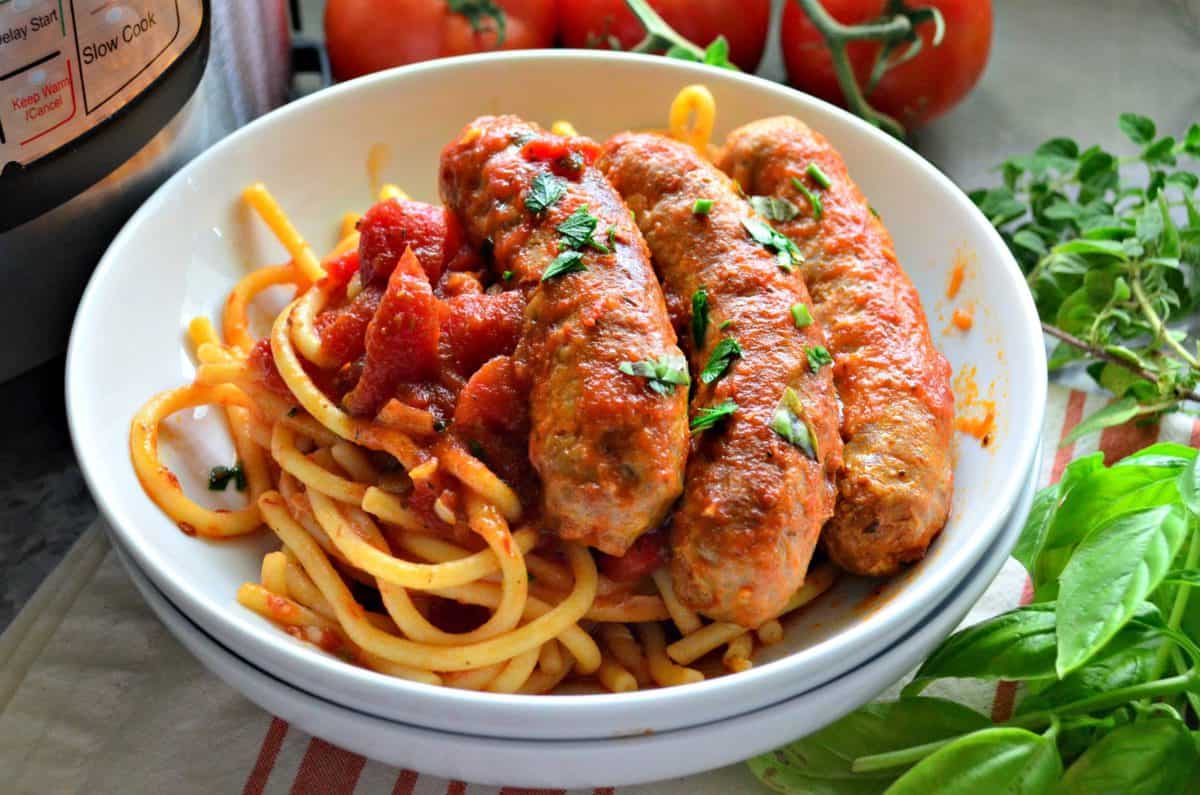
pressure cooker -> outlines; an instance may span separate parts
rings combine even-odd
[[[289,84],[290,32],[286,0],[0,0],[0,340],[0,382],[63,351],[81,290],[102,253],[125,220],[162,181],[208,145],[285,100]]]

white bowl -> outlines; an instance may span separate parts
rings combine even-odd
[[[506,739],[435,730],[383,719],[318,698],[265,673],[217,642],[190,621],[149,580],[117,543],[117,552],[139,591],[166,626],[207,668],[263,708],[315,736],[378,761],[452,779],[498,786],[565,789],[623,786],[682,776],[728,765],[775,748],[820,729],[879,694],[920,661],[941,639],[958,625],[996,575],[1018,537],[1034,493],[1040,467],[1034,466],[1015,510],[998,537],[960,587],[935,608],[929,620],[872,660],[816,689],[750,713],[704,725],[633,737],[558,741]]]
[[[160,188],[122,230],[99,265],[80,305],[67,358],[67,404],[77,455],[95,499],[138,566],[198,626],[254,664],[301,689],[365,712],[444,730],[470,730],[496,736],[557,739],[634,735],[708,723],[779,702],[845,673],[894,643],[967,579],[999,535],[1035,456],[1045,406],[1045,360],[1037,317],[1022,275],[997,234],[961,191],[916,153],[841,110],[765,80],[661,58],[581,51],[531,51],[435,61],[363,78],[298,101],[255,122],[207,151]],[[546,124],[563,117],[598,139],[621,129],[663,126],[670,100],[680,87],[701,80],[712,89],[718,104],[718,136],[741,123],[772,114],[792,113],[812,123],[839,147],[857,181],[892,231],[900,256],[922,297],[939,345],[958,373],[975,367],[974,380],[998,402],[997,429],[987,450],[967,436],[957,440],[953,515],[925,561],[878,589],[875,583],[847,579],[831,595],[790,623],[787,638],[750,671],[679,688],[614,695],[535,697],[471,693],[397,680],[345,664],[291,638],[233,601],[239,583],[257,578],[261,553],[276,544],[267,534],[231,543],[212,543],[183,535],[144,495],[128,462],[127,435],[131,415],[150,394],[191,380],[193,369],[184,347],[185,324],[196,314],[216,315],[230,286],[250,266],[287,259],[282,249],[239,201],[240,190],[254,180],[266,182],[310,241],[332,245],[340,214],[368,206],[372,195],[365,162],[373,145],[389,145],[392,159],[380,175],[420,198],[436,200],[437,153],[470,118],[482,113],[513,112]],[[942,295],[956,255],[971,261],[961,299],[978,305],[970,334],[941,332]],[[206,467],[233,459],[228,443],[192,433],[192,470],[180,473],[187,486],[197,486]]]

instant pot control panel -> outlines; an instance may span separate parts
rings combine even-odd
[[[151,138],[189,98],[202,73],[208,47],[208,0],[0,0],[0,233],[71,198],[113,170]]]

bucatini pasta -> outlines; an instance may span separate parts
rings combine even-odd
[[[617,559],[545,532],[534,486],[495,452],[514,450],[457,434],[460,424],[482,414],[486,429],[516,424],[509,404],[487,405],[487,390],[472,391],[478,373],[497,366],[495,357],[461,366],[474,353],[468,346],[439,354],[462,368],[455,372],[408,371],[369,413],[349,410],[345,395],[389,366],[392,373],[411,364],[381,355],[385,320],[412,317],[401,336],[421,321],[417,301],[442,301],[442,334],[465,334],[470,323],[484,324],[483,334],[503,335],[503,281],[488,286],[478,254],[446,251],[426,286],[407,294],[397,287],[427,252],[409,239],[391,274],[369,276],[353,266],[380,235],[368,214],[345,213],[336,247],[320,260],[264,185],[254,184],[242,195],[288,251],[289,261],[252,270],[231,289],[218,323],[200,316],[188,326],[188,339],[198,363],[195,382],[154,396],[135,415],[130,432],[131,461],[147,493],[184,532],[220,540],[269,528],[282,545],[262,558],[260,582],[242,585],[237,602],[280,626],[293,637],[381,673],[430,684],[501,693],[549,693],[567,679],[615,692],[701,681],[705,675],[691,664],[710,655],[730,672],[749,669],[756,644],[776,642],[784,629],[774,619],[757,628],[707,620],[679,598],[659,552],[635,548],[623,561],[641,575],[629,578]],[[188,495],[159,456],[159,428],[168,415],[200,406],[219,407],[228,421],[237,453],[235,467],[214,467],[210,488],[244,488],[248,503],[237,510],[210,509]],[[689,86],[678,94],[669,114],[670,134],[707,153],[714,125],[715,104],[704,86]],[[296,291],[263,338],[254,334],[251,309],[262,292],[281,286]],[[380,190],[380,204],[420,211],[428,224],[443,223],[440,247],[460,233],[433,208],[415,202],[390,183]],[[815,567],[786,610],[797,610],[833,585],[835,571],[826,564]],[[577,136],[569,121],[556,121],[554,134]],[[399,349],[424,343],[412,335],[395,344]],[[468,304],[476,316],[452,314]]]

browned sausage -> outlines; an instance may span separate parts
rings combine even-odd
[[[686,376],[686,370],[644,242],[615,190],[591,163],[597,150],[587,139],[554,136],[513,116],[478,118],[444,150],[441,161],[441,192],[449,208],[458,214],[473,245],[492,249],[493,269],[507,283],[530,294],[516,360],[521,377],[530,385],[531,420],[530,457],[541,478],[544,521],[563,538],[580,540],[620,556],[639,535],[660,523],[681,491],[687,446],[687,385],[622,373],[622,363],[659,362]],[[568,217],[598,219],[590,243],[564,232]],[[584,268],[545,278],[548,267],[563,254]],[[552,194],[557,198],[542,210],[537,201]]]
[[[732,133],[718,162],[749,193],[788,198],[803,211],[780,227],[806,255],[804,274],[819,317],[825,324],[835,362],[834,376],[843,407],[842,435],[845,442],[845,467],[836,514],[822,535],[831,557],[842,567],[860,574],[887,575],[924,555],[930,542],[946,523],[952,494],[953,399],[948,362],[934,347],[917,292],[896,259],[891,237],[849,176],[843,159],[827,140],[794,118],[782,117],[755,122]],[[817,221],[808,199],[794,186],[797,179],[817,196],[823,209]],[[824,189],[808,169],[813,162],[831,183]]]
[[[672,574],[678,594],[688,605],[713,618],[753,627],[777,615],[804,578],[821,526],[832,513],[835,498],[834,479],[842,457],[831,368],[808,356],[826,343],[819,322],[797,327],[791,307],[811,302],[800,276],[782,268],[778,255],[752,238],[744,223],[763,224],[727,177],[686,145],[654,134],[621,134],[608,142],[598,163],[636,215],[672,307],[677,308],[689,329],[693,320],[692,297],[703,286],[707,291],[708,321],[698,332],[702,342],[687,341],[696,388],[693,416],[731,399],[738,408],[729,420],[699,433],[688,465],[684,498],[671,523]],[[737,339],[742,352],[723,377],[707,385],[699,377],[719,344],[726,338]],[[806,446],[792,430],[797,422],[806,422],[813,443]],[[696,200],[712,201],[706,215],[697,213]],[[772,428],[782,422],[793,443]],[[785,390],[791,388],[799,399],[784,402]]]

